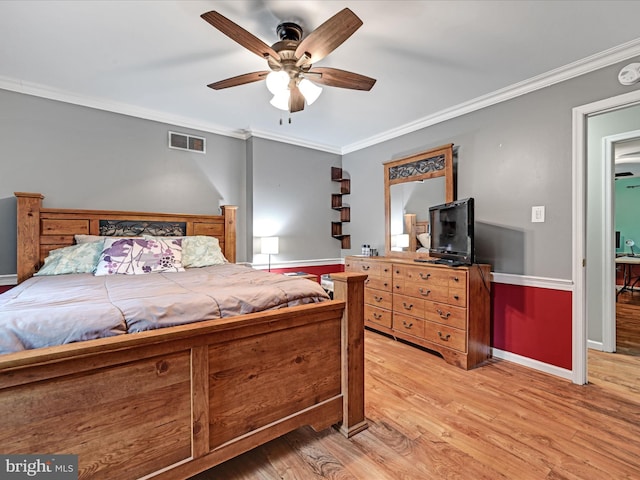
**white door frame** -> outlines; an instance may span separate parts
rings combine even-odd
[[[587,119],[590,115],[618,109],[640,103],[640,91],[635,91],[574,108],[572,114],[573,122],[572,191],[572,236],[573,250],[572,263],[573,281],[572,304],[572,381],[577,384],[587,384],[587,334],[585,286],[586,282],[586,175],[587,149]]]
[[[604,208],[603,231],[609,233],[604,237],[603,254],[603,308],[604,316],[602,324],[602,349],[606,352],[616,352],[616,293],[615,289],[616,273],[614,236],[615,226],[615,182],[614,178],[615,164],[615,143],[640,138],[640,130],[636,130],[608,136],[603,139],[603,178],[605,183],[603,203]]]

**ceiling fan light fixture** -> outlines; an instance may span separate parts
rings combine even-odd
[[[278,95],[284,92],[288,91],[289,75],[285,71],[282,70],[278,71],[273,71],[268,74],[266,78],[266,85],[269,91],[274,95]]]
[[[308,105],[313,104],[318,98],[322,92],[322,88],[305,78],[300,81],[298,86]]]
[[[281,110],[288,111],[289,109],[289,103],[290,93],[288,89],[274,95],[270,102],[271,105]]]

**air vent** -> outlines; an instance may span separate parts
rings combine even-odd
[[[169,131],[169,148],[202,153],[206,153],[206,139],[202,137],[198,137],[190,135]]]

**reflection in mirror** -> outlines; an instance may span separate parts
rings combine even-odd
[[[391,194],[391,233],[402,233],[403,223],[403,215],[407,213],[413,213],[417,215],[416,221],[429,221],[429,207],[440,204],[445,203],[445,182],[443,177],[439,177],[423,181],[392,185],[390,188]]]
[[[385,255],[414,258],[428,256],[429,237],[428,233],[429,207],[453,201],[455,194],[453,166],[453,144],[448,144],[430,150],[384,163],[385,201]]]
[[[440,177],[419,181],[390,185],[390,220],[391,250],[396,251],[416,251],[416,247],[421,247],[409,237],[412,230],[410,225],[422,225],[421,229],[424,234],[429,218],[429,207],[440,204],[445,203],[445,177]],[[415,215],[415,219],[405,218],[409,214]],[[408,237],[396,237],[403,234]]]

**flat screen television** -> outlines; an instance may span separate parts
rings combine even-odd
[[[474,198],[467,198],[448,203],[429,207],[429,217],[431,233],[431,245],[429,251],[429,256],[441,259],[436,263],[445,263],[455,265],[469,265],[475,262],[474,247]]]

